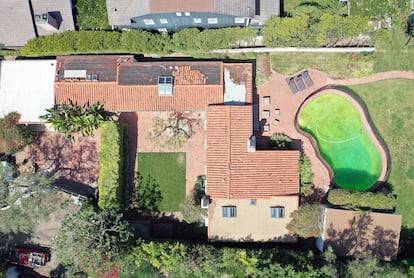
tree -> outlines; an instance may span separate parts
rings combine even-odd
[[[21,151],[23,148],[32,142],[32,137],[30,132],[26,126],[18,124],[18,122],[20,119],[20,114],[16,112],[12,112],[0,119],[0,153],[11,154]]]
[[[7,206],[0,211],[0,230],[5,233],[12,232],[16,233],[21,232],[29,233],[34,226],[48,219],[49,216],[54,209],[55,199],[56,196],[51,189],[54,182],[54,179],[48,176],[36,173],[27,172],[22,174],[12,182],[8,184],[6,202]]]
[[[199,119],[192,118],[190,113],[186,112],[174,111],[169,114],[167,119],[163,118],[157,116],[153,121],[153,130],[149,133],[148,137],[153,140],[159,144],[163,147],[174,148],[178,148],[183,146],[183,144],[195,134],[195,129],[199,124]]]
[[[292,139],[288,136],[282,133],[275,133],[270,137],[269,144],[271,149],[282,150],[288,150],[292,148]]]
[[[76,105],[71,102],[54,105],[54,107],[46,110],[48,113],[39,117],[42,119],[53,125],[54,128],[59,132],[63,133],[67,139],[74,141],[74,134],[78,133],[84,136],[93,136],[93,132],[100,127],[103,122],[110,119],[110,115],[103,109],[103,104],[97,103],[91,105],[87,104],[83,106]]]
[[[93,276],[99,276],[103,273],[107,273],[111,267],[115,265],[117,258],[118,258],[129,252],[129,247],[132,239],[132,235],[128,223],[122,219],[122,214],[111,213],[97,209],[90,204],[87,203],[83,205],[78,213],[71,215],[67,215],[63,221],[61,229],[56,237],[52,240],[52,251],[72,273],[83,271]]]
[[[315,237],[319,236],[322,230],[322,209],[319,204],[315,203],[311,204],[306,204],[302,205],[299,209],[294,211],[290,216],[293,219],[287,224],[286,228],[290,231],[296,234],[300,237],[304,238]]]

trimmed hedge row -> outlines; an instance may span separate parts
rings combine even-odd
[[[328,202],[334,205],[343,207],[348,208],[367,208],[379,210],[393,210],[396,205],[396,198],[391,194],[386,195],[381,193],[364,192],[356,191],[351,191],[340,189],[334,189],[329,192],[328,197]]]
[[[101,142],[99,156],[99,177],[98,181],[99,195],[98,205],[101,209],[109,211],[120,211],[122,208],[122,195],[124,186],[123,169],[124,165],[123,154],[124,127],[121,122],[110,121],[102,123],[100,130]]]
[[[36,38],[28,41],[22,49],[23,56],[47,56],[61,54],[74,54],[85,53],[122,52],[142,54],[167,54],[174,51],[189,52],[197,50],[207,51],[215,49],[228,48],[234,47],[244,41],[250,43],[256,34],[256,30],[252,28],[238,28],[228,28],[200,31],[197,29],[186,29],[171,36],[166,34],[159,34],[142,31],[132,30],[123,32],[111,31],[72,31]]]

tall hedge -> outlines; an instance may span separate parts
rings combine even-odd
[[[167,54],[174,51],[191,52],[196,50],[209,51],[214,49],[231,48],[237,46],[243,41],[250,43],[257,32],[252,28],[243,28],[235,27],[200,31],[196,29],[186,29],[173,35],[153,33],[144,31],[132,30],[122,32],[114,31],[70,31],[41,37],[29,40],[22,49],[22,55],[27,56],[46,56],[66,54],[124,52],[142,54]]]
[[[334,189],[329,192],[328,197],[328,201],[333,205],[340,206],[346,208],[368,208],[378,210],[393,210],[396,205],[396,198],[392,194],[388,194],[367,192],[355,191],[351,191],[340,189]]]
[[[123,139],[124,129],[122,123],[113,121],[105,122],[101,125],[101,139],[99,155],[99,177],[98,181],[99,195],[98,206],[102,209],[108,211],[119,211],[122,207],[122,194],[124,186],[123,170],[124,166],[123,151]]]

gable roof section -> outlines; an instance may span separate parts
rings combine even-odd
[[[57,58],[57,63],[55,89],[55,104],[72,101],[80,105],[99,102],[104,104],[107,110],[120,112],[133,111],[139,111],[206,110],[209,104],[222,104],[224,98],[223,71],[223,62],[198,62],[200,61],[177,62],[136,62],[133,56],[101,55],[89,56],[61,56]],[[169,75],[174,76],[173,95],[158,95],[158,76],[164,76]],[[85,75],[97,74],[97,81],[87,81]],[[71,75],[79,74],[80,78],[67,78]],[[244,82],[251,84],[251,80]],[[251,75],[245,76],[251,79]],[[67,74],[65,79],[65,70]]]
[[[167,0],[169,1],[161,0],[150,0],[150,13],[176,12],[191,12],[195,11],[200,12],[214,12],[214,0]]]
[[[138,85],[132,86],[120,86],[115,83],[101,82],[63,82],[55,84],[55,104],[68,102],[70,100],[80,105],[99,102],[104,104],[106,110],[118,112],[139,111],[157,111],[190,110],[194,111],[205,110],[210,103],[222,103],[223,99],[223,87],[220,85],[212,85],[174,86],[174,95],[170,96],[158,95],[158,89],[156,85],[148,86],[142,86]]]
[[[174,76],[174,84],[183,85],[223,85],[223,76],[222,72],[223,62],[211,62],[207,61],[205,62],[146,62],[123,64],[119,69],[118,85],[158,85],[158,76]]]
[[[88,74],[97,74],[99,82],[117,82],[117,72],[118,64],[128,62],[132,62],[136,60],[132,56],[128,55],[124,56],[114,55],[87,55],[83,56],[71,55],[69,56],[57,56],[57,68],[56,72],[57,80],[55,81],[64,81],[64,76],[65,70],[86,70]]]
[[[28,40],[36,37],[36,35],[29,4],[29,0],[1,0],[0,9],[0,48],[4,46],[8,47],[12,47],[23,46]]]
[[[362,256],[370,251],[373,255],[385,260],[393,260],[397,257],[399,242],[402,217],[395,214],[370,212],[366,213],[340,209],[324,208],[324,223],[322,239],[324,244],[323,249],[327,249],[325,248],[330,245],[338,256],[353,256],[357,257]]]
[[[209,106],[207,114],[207,141],[208,145],[207,154],[207,193],[213,199],[232,199],[269,198],[273,196],[290,195],[297,195],[299,191],[299,151],[289,151],[261,150],[253,152],[248,152],[248,141],[252,134],[252,105],[243,105],[241,106]]]

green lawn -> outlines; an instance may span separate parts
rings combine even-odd
[[[389,180],[393,187],[394,193],[398,195],[397,200],[397,213],[402,214],[403,218],[403,225],[410,229],[414,228],[414,142],[414,134],[413,130],[414,124],[414,81],[408,80],[388,80],[367,84],[348,87],[352,90],[364,101],[367,106],[372,119],[380,135],[386,143],[391,155],[391,170]]]
[[[159,207],[160,211],[178,211],[180,203],[185,200],[186,184],[186,153],[138,153],[138,170],[140,175],[145,177],[151,175],[156,181],[159,184],[162,195],[162,200]]]
[[[273,53],[271,56],[272,69],[281,74],[290,75],[294,74],[304,69],[311,68],[325,72],[330,76],[336,78],[356,78],[370,75],[373,73],[374,65],[373,55],[369,54],[365,56],[358,53],[298,53]]]

